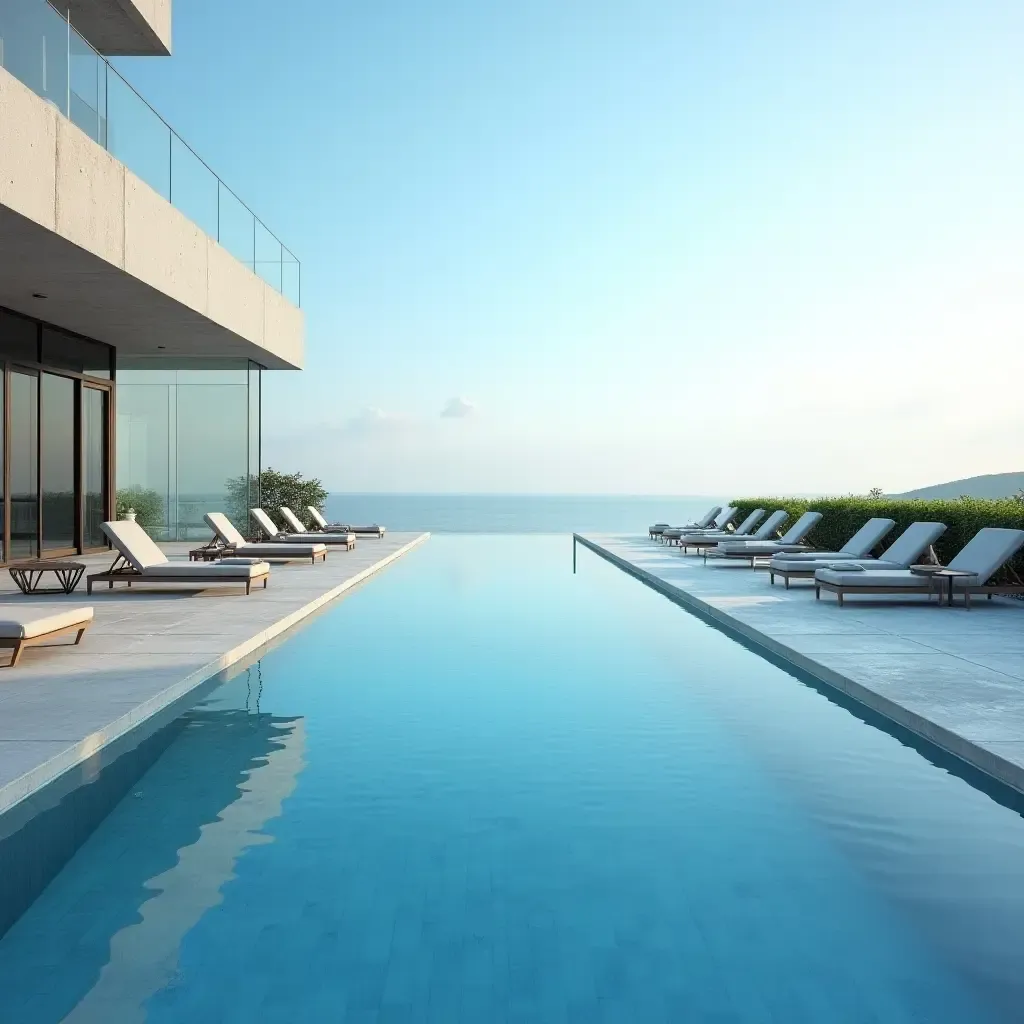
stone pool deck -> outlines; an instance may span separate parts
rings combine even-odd
[[[101,584],[87,597],[84,580],[75,595],[22,596],[7,573],[0,571],[0,604],[94,607],[95,621],[80,646],[71,646],[72,637],[55,639],[51,645],[26,648],[17,667],[7,668],[8,651],[0,656],[0,728],[0,814],[182,698],[212,676],[244,658],[427,539],[430,534],[388,533],[383,539],[360,538],[352,551],[331,550],[325,562],[273,562],[268,589],[257,588],[247,597],[241,587],[219,585],[198,592],[176,584],[108,589]],[[92,573],[110,565],[111,554],[80,557]],[[189,544],[163,545],[170,558],[186,560]]]
[[[586,547],[679,604],[845,694],[1018,791],[1024,792],[1024,603],[1006,599],[976,600],[968,611],[961,604],[951,608],[921,599],[909,602],[882,597],[849,598],[842,609],[830,594],[816,602],[810,582],[794,580],[788,592],[779,580],[771,587],[767,572],[733,564],[708,562],[642,536],[574,535],[581,548]]]

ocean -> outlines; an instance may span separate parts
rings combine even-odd
[[[391,530],[442,533],[557,533],[585,532],[632,533],[645,532],[650,524],[664,520],[674,525],[695,521],[713,504],[724,505],[727,499],[705,496],[503,495],[493,494],[402,494],[330,493],[327,504],[327,517],[332,522],[345,522],[351,525],[380,524]]]

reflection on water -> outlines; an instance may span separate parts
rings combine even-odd
[[[248,848],[273,841],[262,828],[280,812],[306,762],[304,720],[261,713],[262,670],[259,664],[216,692],[215,698],[181,718],[170,736],[161,735],[162,755],[113,812],[0,944],[0,1016],[6,1024],[68,1020],[74,1022],[145,1021],[145,1001],[161,988],[174,984],[180,941],[204,914],[221,901],[221,888],[233,878],[237,860]],[[133,765],[118,762],[103,775],[127,774]]]

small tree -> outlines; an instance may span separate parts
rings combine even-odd
[[[883,498],[883,490],[878,487],[872,487],[868,493],[868,497],[875,499]]]
[[[150,534],[163,529],[165,525],[164,501],[158,491],[135,486],[117,490],[116,499],[115,517],[122,520],[130,508],[136,512],[136,522]]]
[[[307,527],[310,519],[306,506],[312,505],[320,511],[324,510],[328,494],[318,478],[305,479],[301,473],[285,474],[269,468],[261,472],[258,478],[242,476],[229,480],[226,485],[229,517],[245,532],[245,525],[249,520],[248,509],[258,503],[276,523],[284,525],[279,512],[281,505],[288,506]]]

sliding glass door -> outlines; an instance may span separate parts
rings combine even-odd
[[[102,546],[106,541],[100,525],[107,517],[108,473],[107,453],[108,411],[108,394],[105,390],[83,385],[81,394],[82,452],[81,481],[83,510],[82,515],[82,546],[87,549]]]
[[[14,370],[9,374],[10,388],[9,442],[10,540],[9,560],[35,557],[38,553],[39,507],[39,376],[28,371]]]
[[[42,549],[44,553],[73,552],[77,549],[76,455],[76,398],[77,382],[72,378],[45,372],[41,374],[41,470],[42,492]]]

